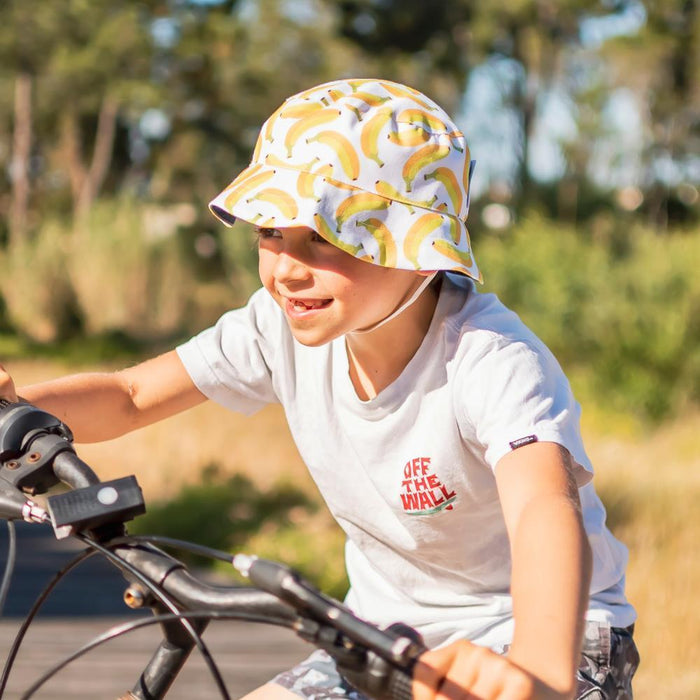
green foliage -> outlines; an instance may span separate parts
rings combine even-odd
[[[319,518],[300,518],[295,523],[264,528],[248,540],[244,550],[262,557],[282,562],[293,567],[321,590],[337,599],[343,599],[349,587],[344,561],[345,534],[336,524],[327,519],[321,523]]]
[[[25,338],[36,343],[53,343],[66,339],[81,329],[95,342],[102,342],[107,352],[110,346],[169,338],[181,333],[190,321],[194,284],[193,274],[177,235],[178,223],[170,208],[148,208],[127,199],[103,200],[95,206],[79,231],[59,219],[47,219],[31,239],[21,240],[0,253],[0,264],[3,270],[0,283],[6,313],[15,328]]]
[[[216,465],[210,465],[204,469],[200,480],[193,485],[184,487],[178,495],[164,502],[149,506],[148,512],[135,523],[135,530],[139,532],[149,531],[167,536],[199,542],[213,547],[235,551],[267,522],[285,523],[289,521],[291,510],[298,507],[307,509],[315,507],[306,494],[290,485],[281,485],[263,494],[248,477],[238,474],[224,479]]]
[[[149,215],[149,209],[127,199],[111,201],[102,200],[92,210],[85,226],[71,236],[70,255],[66,262],[72,285],[75,290],[86,330],[90,335],[121,331],[135,338],[154,338],[171,336],[183,327],[192,293],[193,279],[176,237],[176,222],[164,221]]]
[[[0,252],[0,291],[3,296],[7,314],[15,329],[26,338],[39,343],[50,343],[62,336],[71,323],[74,310],[74,294],[65,273],[67,239],[64,229],[59,222],[49,220],[42,225],[34,239],[19,242]]]
[[[49,344],[35,341],[27,337],[14,334],[0,334],[0,355],[5,361],[30,358],[34,360],[42,359],[53,360],[60,357],[60,362],[76,370],[83,368],[93,369],[100,365],[117,363],[121,365],[130,364],[140,361],[164,351],[162,342],[145,341],[139,342],[121,332],[117,331],[88,337],[73,332],[65,338],[54,341]]]
[[[700,258],[700,236],[689,232],[661,236],[638,226],[617,234],[616,240],[595,241],[569,227],[532,217],[506,237],[480,240],[476,250],[489,290],[497,292],[551,348],[569,374],[575,377],[585,393],[596,395],[598,404],[612,411],[629,412],[645,420],[658,421],[700,401],[700,278],[697,274],[697,262]]]
[[[158,80],[169,95],[160,106],[171,120],[171,132],[163,142],[152,144],[149,167],[157,173],[158,195],[206,202],[226,185],[250,160],[258,130],[264,121],[290,94],[347,73],[349,66],[362,75],[375,73],[373,59],[358,48],[336,38],[333,23],[333,12],[312,4],[312,21],[298,14],[304,10],[281,0],[261,0],[242,4],[233,11],[195,9],[192,3],[184,3],[172,8],[171,18],[178,32],[178,39],[172,46],[160,47]]]
[[[253,230],[253,226],[242,222],[236,222],[234,229],[225,229],[220,236],[220,243],[224,265],[229,279],[233,287],[233,297],[243,303],[245,302],[253,291],[260,287],[260,279],[258,273],[258,261],[256,237]]]
[[[342,559],[342,534],[327,525],[317,527],[317,503],[307,494],[291,484],[279,484],[263,493],[248,477],[240,474],[224,478],[217,465],[209,465],[197,483],[183,488],[178,495],[163,502],[148,506],[147,513],[134,521],[130,528],[131,532],[163,535],[194,542],[234,553],[240,551],[278,560],[296,568],[306,577],[331,595],[342,596],[347,586]],[[202,563],[184,553],[182,559],[190,563]]]

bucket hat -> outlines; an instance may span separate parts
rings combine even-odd
[[[250,165],[208,205],[215,216],[229,227],[238,218],[263,228],[308,226],[336,246],[358,258],[385,267],[413,270],[445,270],[461,273],[481,282],[481,276],[473,257],[466,221],[469,204],[469,187],[473,166],[465,137],[442,108],[422,93],[404,85],[380,79],[347,79],[326,83],[289,97],[262,126]]]

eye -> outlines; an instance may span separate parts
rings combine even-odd
[[[259,239],[281,238],[281,233],[278,229],[272,228],[265,228],[259,227],[254,230]]]
[[[312,231],[311,240],[314,242],[324,243],[328,243],[327,239],[323,238],[318,232],[314,231]]]

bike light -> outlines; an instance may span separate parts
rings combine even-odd
[[[89,530],[107,523],[122,523],[146,512],[141,489],[133,475],[115,480],[104,482],[52,496],[47,499],[47,505],[57,539],[62,539],[78,531]]]

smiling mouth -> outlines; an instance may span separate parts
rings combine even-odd
[[[307,311],[321,309],[326,307],[331,304],[332,299],[326,299],[304,300],[291,298],[293,299],[288,299],[288,303],[294,311]]]

